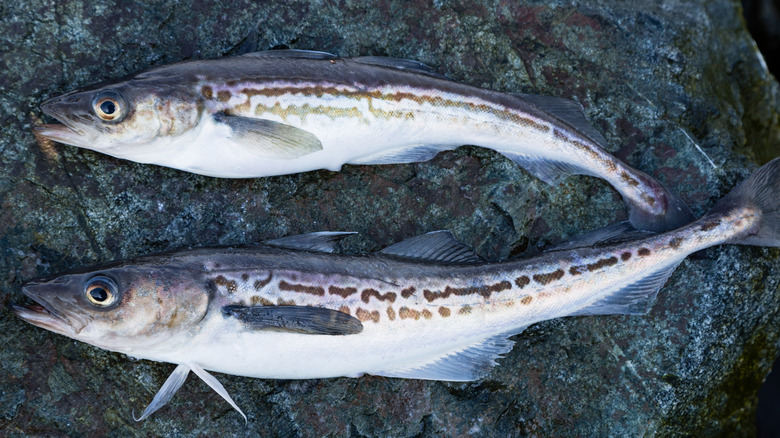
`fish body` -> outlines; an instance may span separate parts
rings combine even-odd
[[[122,81],[72,92],[49,100],[42,105],[43,111],[64,124],[38,126],[35,131],[42,137],[139,162],[156,164],[210,176],[233,178],[263,177],[322,169],[339,170],[343,164],[384,164],[426,161],[439,152],[467,144],[490,148],[508,157],[550,184],[566,174],[587,174],[605,179],[619,191],[630,206],[629,218],[636,227],[656,231],[674,229],[695,219],[686,205],[649,176],[627,165],[603,150],[604,138],[588,124],[579,104],[563,98],[503,93],[454,82],[413,61],[377,57],[341,58],[326,53],[288,50],[255,53],[222,59],[190,61],[154,68]]]
[[[317,233],[273,240],[259,246],[243,248],[199,249],[147,257],[30,283],[22,291],[39,304],[13,307],[19,316],[30,323],[100,347],[137,357],[179,364],[144,414],[143,418],[167,402],[192,369],[236,408],[226,391],[206,370],[262,378],[314,378],[373,374],[382,376],[457,381],[475,380],[487,374],[497,359],[513,348],[508,337],[539,321],[573,315],[640,314],[647,312],[665,281],[687,254],[712,246],[727,243],[780,247],[780,159],[775,159],[726,196],[705,217],[674,231],[616,243],[551,251],[533,258],[487,263],[443,231],[412,238],[370,255],[359,256],[332,254],[333,244],[346,233]]]

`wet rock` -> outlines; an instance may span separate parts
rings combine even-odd
[[[399,2],[226,2],[210,5],[186,1],[128,2],[35,0],[0,4],[0,291],[3,303],[21,300],[20,285],[31,278],[113,259],[193,246],[253,243],[268,238],[320,230],[355,230],[362,234],[345,242],[345,251],[372,251],[423,232],[446,228],[490,259],[524,255],[626,217],[619,195],[601,180],[576,176],[549,188],[494,152],[468,147],[441,154],[427,163],[387,166],[346,166],[340,173],[326,171],[254,180],[219,180],[115,159],[72,147],[37,143],[30,132],[43,99],[90,83],[117,78],[143,68],[184,59],[220,57],[246,48],[284,47],[330,51],[343,56],[382,55],[421,60],[457,80],[502,91],[546,94],[578,100],[615,155],[658,178],[701,214],[761,162],[778,155],[778,89],[738,16],[739,4],[725,0],[652,4],[473,1]],[[0,328],[3,332],[0,429],[3,435],[158,435],[368,436],[463,435],[749,435],[754,432],[755,394],[778,352],[780,249],[719,247],[683,263],[661,292],[649,315],[569,318],[536,324],[515,338],[516,346],[485,380],[467,384],[377,378],[275,381],[219,376],[249,418],[248,424],[204,384],[192,378],[167,407],[140,424],[132,420],[159,388],[174,366],[130,359],[61,337],[23,323],[7,310],[0,312]]]

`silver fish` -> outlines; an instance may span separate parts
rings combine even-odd
[[[671,232],[652,235],[620,243],[552,251],[530,259],[488,263],[443,231],[408,239],[369,256],[331,254],[335,242],[349,233],[326,232],[276,239],[252,248],[200,249],[147,257],[28,283],[22,292],[38,304],[12,307],[18,316],[32,324],[105,349],[178,365],[139,419],[143,419],[168,402],[192,370],[241,413],[222,385],[206,370],[259,378],[304,379],[369,374],[392,377],[470,382],[487,374],[501,356],[511,350],[513,343],[509,337],[540,321],[572,315],[646,314],[667,278],[688,254],[723,243],[780,247],[780,157],[757,171],[700,219]]]
[[[564,174],[582,174],[600,177],[612,184],[628,203],[630,220],[636,228],[661,231],[677,228],[695,219],[688,207],[651,177],[626,165],[603,149],[604,139],[586,120],[581,107],[573,101],[555,97],[501,93],[450,81],[419,62],[377,57],[341,58],[321,52],[287,50],[255,53],[222,59],[190,61],[154,68],[118,82],[71,92],[44,102],[43,111],[63,123],[36,127],[35,132],[44,138],[143,163],[150,163],[211,176],[233,178],[261,177],[322,169],[339,170],[343,164],[382,164],[426,161],[441,151],[468,144],[490,148],[506,156],[546,182],[553,183]]]

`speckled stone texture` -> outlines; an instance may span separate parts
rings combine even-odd
[[[130,417],[143,409],[174,367],[106,352],[23,323],[6,306],[21,299],[20,284],[35,277],[120,258],[194,246],[238,244],[317,230],[353,230],[361,233],[345,242],[345,252],[372,252],[402,239],[433,230],[446,229],[490,259],[524,256],[573,236],[626,218],[620,196],[601,180],[576,176],[550,188],[496,153],[469,146],[441,154],[427,163],[386,166],[347,166],[339,173],[326,171],[254,180],[220,180],[124,161],[63,145],[39,145],[30,133],[43,99],[81,86],[182,59],[221,57],[250,47],[316,49],[344,56],[383,55],[420,60],[456,80],[504,91],[562,96],[579,101],[616,156],[658,178],[701,214],[759,164],[779,154],[778,89],[744,27],[738,3],[729,0],[648,2],[521,2],[497,0],[372,1],[204,2],[189,0],[0,1],[0,274],[2,351],[0,355],[0,436],[586,436],[753,435],[756,393],[780,347],[780,250],[736,246],[710,249],[683,263],[661,292],[649,315],[568,318],[536,324],[515,338],[516,347],[485,380],[467,384],[376,378],[275,381],[217,375],[249,417],[248,424],[204,384],[192,376],[168,406],[140,424]]]

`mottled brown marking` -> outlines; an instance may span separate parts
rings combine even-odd
[[[219,101],[224,103],[229,101],[231,97],[231,93],[229,91],[225,90],[220,90],[217,94],[217,98]]]
[[[460,288],[453,288],[449,286],[446,286],[443,292],[436,292],[425,289],[423,292],[423,296],[427,301],[431,302],[439,298],[447,298],[451,295],[462,296],[477,294],[487,298],[494,292],[499,292],[512,288],[510,281],[502,281],[494,284],[474,287]]]
[[[237,283],[233,280],[227,280],[223,275],[218,275],[214,281],[217,285],[221,286],[225,286],[228,292],[232,294],[236,292],[238,288]]]
[[[432,314],[429,310],[425,309],[421,312],[422,317],[426,319],[430,319],[432,318]]]
[[[645,247],[638,249],[637,254],[642,257],[643,257],[647,256],[651,254],[651,251],[647,248],[643,248]]]
[[[441,316],[444,317],[449,317],[451,313],[450,309],[442,306],[443,307],[439,307],[438,311]]]
[[[390,321],[392,321],[395,319],[396,315],[395,311],[394,310],[390,305],[387,309],[387,314]]]
[[[532,297],[530,296],[525,296],[520,300],[521,304],[526,305],[530,304],[532,300]]]
[[[407,288],[402,290],[401,292],[401,296],[404,298],[408,298],[412,296],[416,291],[417,290],[413,287],[409,287]]]
[[[283,280],[280,281],[278,286],[280,290],[297,292],[300,293],[305,293],[318,296],[324,296],[325,292],[324,288],[317,286],[308,286],[300,284],[292,284]]]
[[[527,276],[523,275],[515,279],[515,283],[518,287],[522,289],[523,288],[527,285],[530,284],[531,279]]]
[[[588,264],[586,267],[587,270],[591,272],[599,270],[607,266],[612,266],[618,263],[617,257],[612,256],[612,257],[601,259],[594,263]]]
[[[240,275],[242,276],[241,277],[242,281],[247,282],[249,279],[249,274],[244,273]]]
[[[533,280],[540,284],[545,285],[560,279],[564,276],[564,272],[561,268],[557,270],[549,273],[541,274],[537,274],[533,275]]]
[[[639,185],[639,181],[638,181],[629,175],[626,171],[622,171],[620,175],[621,180],[629,185],[634,187]]]
[[[721,223],[720,219],[713,219],[708,221],[701,225],[700,230],[703,231],[708,231],[716,227]]]
[[[351,315],[351,312],[349,307],[347,306],[341,306],[339,309],[339,311],[348,315]]]
[[[631,252],[625,252],[621,254],[621,260],[626,261],[628,261],[632,256]]]
[[[389,292],[382,294],[378,291],[374,289],[369,288],[362,291],[361,296],[361,300],[365,302],[365,303],[369,303],[371,297],[375,297],[382,302],[386,300],[390,302],[394,302],[396,298],[396,294],[393,292]]]
[[[271,282],[272,278],[272,274],[270,272],[268,276],[266,279],[260,280],[256,280],[254,283],[254,288],[255,290],[259,290],[261,289]]]
[[[419,320],[420,316],[420,312],[416,310],[410,309],[406,307],[401,307],[399,310],[398,314],[401,319],[412,319]]]
[[[213,98],[213,90],[211,86],[206,85],[201,88],[201,93],[204,98],[208,100],[214,99]]]
[[[470,314],[472,310],[471,306],[467,305],[465,305],[459,309],[458,313],[461,314]]]
[[[678,237],[671,239],[669,242],[669,246],[674,249],[678,249],[684,240],[682,237]]]
[[[274,303],[266,298],[255,295],[253,295],[250,299],[252,305],[257,305],[270,306],[274,306]]]
[[[378,311],[374,311],[370,312],[359,307],[356,311],[356,316],[361,322],[365,322],[371,320],[375,322],[379,322],[379,315]]]
[[[570,275],[579,275],[583,273],[581,272],[584,272],[585,267],[580,265],[576,266],[574,266],[570,267],[569,271]]]
[[[530,118],[522,116],[511,110],[500,109],[484,104],[476,104],[466,101],[449,99],[436,95],[429,95],[398,91],[385,94],[380,90],[374,90],[360,89],[354,90],[317,85],[301,87],[289,86],[253,88],[244,88],[240,92],[250,98],[257,95],[276,97],[288,94],[297,95],[307,95],[322,96],[327,94],[344,98],[349,98],[358,100],[367,99],[379,99],[392,102],[400,102],[404,100],[408,100],[421,104],[428,104],[438,107],[455,107],[492,114],[498,118],[534,128],[542,132],[549,132],[551,128],[545,124],[537,122]],[[414,118],[414,113],[407,111],[385,111],[369,106],[369,110],[376,115],[387,117]]]
[[[279,306],[295,306],[296,304],[297,303],[293,300],[285,300],[281,298],[278,298],[277,302]]]
[[[328,289],[329,294],[341,296],[342,298],[346,298],[351,295],[357,293],[357,289],[353,287],[349,287],[343,288],[334,286],[330,286]]]

